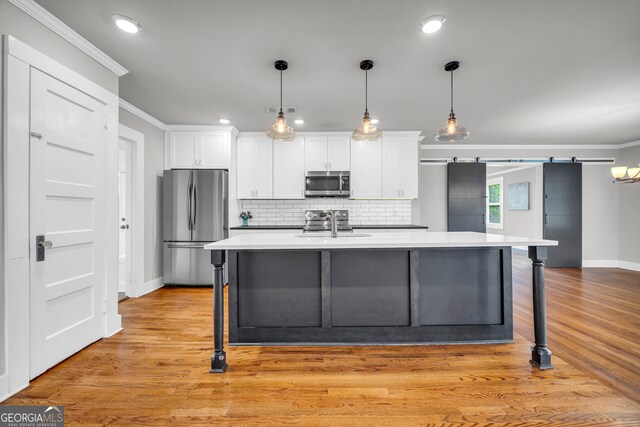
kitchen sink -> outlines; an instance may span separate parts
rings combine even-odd
[[[329,233],[319,232],[315,232],[311,233],[307,233],[301,234],[296,235],[296,237],[305,238],[331,238],[331,235]],[[364,237],[368,237],[372,236],[371,234],[359,233],[338,233],[338,238],[347,238]]]

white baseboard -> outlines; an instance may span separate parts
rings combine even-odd
[[[6,373],[0,376],[0,402],[4,401],[15,394],[29,386],[29,383],[23,385],[14,390],[9,390],[9,375]]]
[[[621,268],[636,271],[640,271],[640,263],[636,263],[625,261],[619,261],[619,268]]]
[[[147,294],[156,290],[164,286],[163,277],[160,277],[147,282],[142,286],[142,289],[136,289],[135,295],[131,296],[134,298],[137,298]]]
[[[618,260],[583,260],[583,267],[588,268],[619,268],[631,270],[636,271],[640,271],[640,263],[636,263]]]

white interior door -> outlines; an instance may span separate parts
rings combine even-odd
[[[132,265],[131,261],[132,249],[131,221],[132,217],[132,184],[133,180],[132,167],[132,143],[121,138],[119,141],[119,249],[119,262],[118,291],[129,295],[129,291],[132,280]]]
[[[105,299],[103,263],[104,253],[103,219],[105,193],[104,176],[104,155],[106,139],[105,112],[103,104],[91,97],[33,68],[31,74],[30,209],[30,372],[32,378],[102,337],[103,304]],[[42,236],[44,241],[40,246],[36,242],[37,236]],[[39,260],[39,253],[45,259]]]

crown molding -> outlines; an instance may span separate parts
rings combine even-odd
[[[547,150],[559,149],[576,150],[602,149],[607,150],[614,150],[627,148],[640,145],[640,140],[621,144],[589,144],[579,145],[575,144],[571,145],[556,145],[548,144],[542,145],[530,144],[526,145],[500,144],[480,144],[476,145],[472,144],[422,144],[420,148],[423,150],[506,150],[530,150],[534,149]]]
[[[126,101],[121,98],[119,100],[119,106],[124,109],[138,117],[144,120],[160,129],[166,131],[168,127],[167,125],[154,117],[143,111]]]
[[[33,0],[8,0],[8,1],[45,26],[112,72],[120,77],[130,72],[105,53],[75,31]]]
[[[640,140],[636,140],[638,141],[634,141],[622,144],[621,144],[617,147],[621,149],[637,146],[639,146],[640,144]]]
[[[233,126],[223,125],[166,125],[166,130],[176,132],[215,132],[217,131],[230,132],[234,135],[237,136],[239,132],[238,129]]]

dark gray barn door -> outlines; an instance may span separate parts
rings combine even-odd
[[[482,163],[449,163],[447,166],[448,186],[448,231],[471,231],[485,233],[486,229],[485,215],[486,213],[486,164]]]
[[[543,238],[559,241],[559,246],[548,248],[548,259],[546,263],[546,267],[582,267],[582,163],[544,163],[543,167],[544,195]]]

